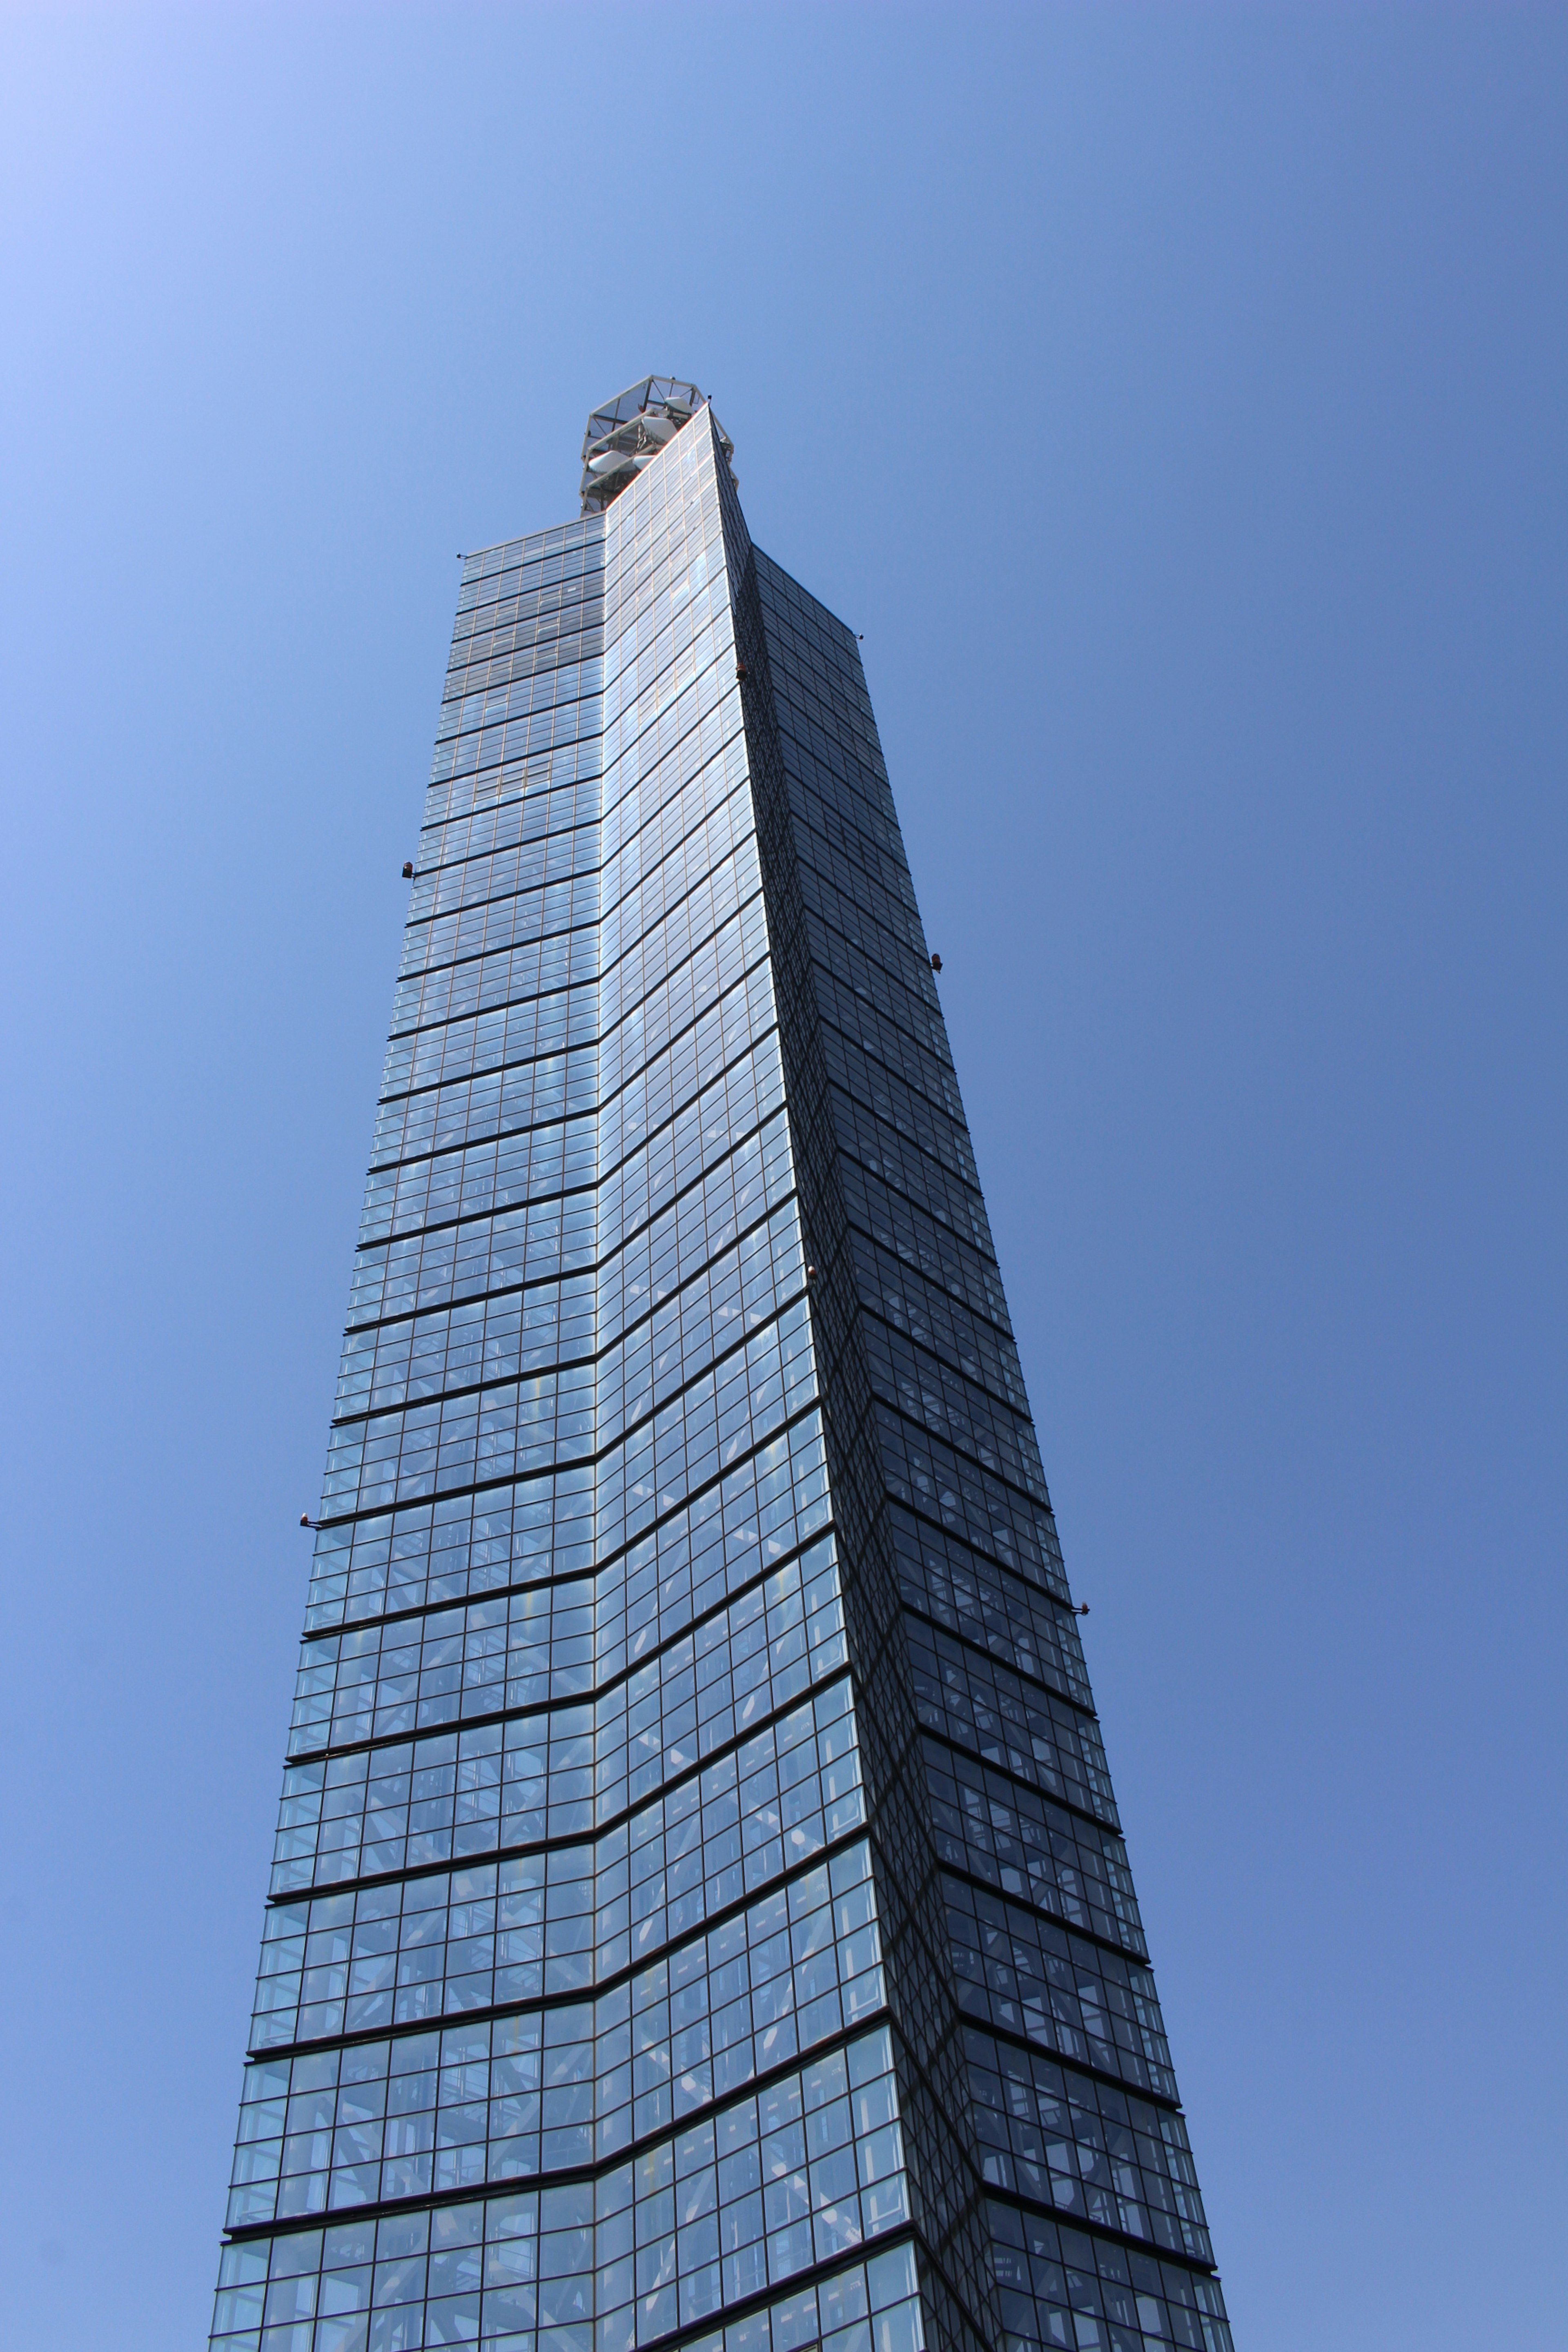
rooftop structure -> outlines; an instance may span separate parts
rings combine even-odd
[[[582,512],[585,514],[608,508],[706,402],[697,385],[668,377],[648,375],[601,405],[590,415],[583,446]],[[726,461],[732,461],[733,446],[714,418],[716,438]]]

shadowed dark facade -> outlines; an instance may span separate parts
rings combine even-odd
[[[1114,2352],[1230,2343],[1032,1425],[927,952],[853,635],[749,542],[722,435],[695,386],[649,377],[590,420],[581,520],[468,559],[385,1066],[320,1522],[213,2339],[227,2352],[360,2352],[479,2342],[505,2352],[806,2352],[1094,2346]]]

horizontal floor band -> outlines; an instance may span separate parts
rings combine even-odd
[[[302,1748],[289,1748],[285,1762],[289,1767],[384,1748],[507,1722],[535,1719],[593,1706],[726,1612],[825,1539],[829,1530],[821,1530],[796,1545],[788,1555],[759,1570],[654,1646],[583,1692],[478,1711],[438,1723],[406,1727],[402,1730]],[[737,1738],[748,1738],[799,1704],[802,1697],[816,1688],[827,1686],[843,1669],[837,1669],[756,1718]],[[594,1572],[551,1580],[551,1590],[557,1584],[588,1580]],[[724,1753],[723,1744],[705,1753],[700,1763]],[[695,1765],[658,1786],[674,1785],[678,1777],[684,1780]],[[445,1602],[432,1606],[448,1609],[475,1604]],[[546,1588],[537,1584],[515,1589],[536,1591]],[[319,1634],[307,1639],[342,1638]],[[499,1591],[484,1598],[500,1599]],[[370,1622],[407,1622],[403,1619]]]
[[[350,1885],[401,1881],[406,1877],[488,1864],[504,1854],[512,1857],[590,1846],[625,1825],[646,1806],[680,1792],[789,1715],[848,1681],[855,1704],[855,1678],[848,1664],[840,1663],[761,1717],[687,1765],[665,1777],[652,1789],[585,1830],[515,1842],[466,1856],[449,1856],[416,1869],[408,1866],[384,1873],[310,1884],[298,1889],[268,1893],[268,1906],[338,1892]],[[331,1757],[375,1753],[444,1738],[457,1738],[461,1731],[495,1727],[507,1722],[530,1719],[536,1710],[500,1711],[454,1726],[448,1725],[355,1743],[331,1751]],[[295,1769],[308,1762],[328,1760],[324,1753],[313,1759],[288,1758],[285,1769]]]
[[[556,2011],[595,2001],[678,1953],[682,1953],[780,1890],[785,1890],[869,1838],[864,1822],[829,1840],[811,1854],[708,1913],[697,1924],[662,1940],[638,1958],[586,1987],[412,2021],[281,2043],[252,2045],[247,2058],[296,2055],[395,2040],[509,2016]],[[338,1894],[412,1882],[552,1849],[510,1847],[501,1854],[365,1877],[338,1887]],[[291,1895],[268,1898],[268,1910],[328,1898],[308,1888]]]

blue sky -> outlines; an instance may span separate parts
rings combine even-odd
[[[583,421],[594,402],[653,368],[713,393],[755,538],[865,634],[863,649],[971,1116],[1241,2352],[1558,2347],[1563,2161],[1565,14],[1489,7],[10,9],[0,26],[5,961],[5,1522],[9,1534],[0,2312],[8,2341],[164,2352],[205,2331],[316,1491],[405,891],[457,583],[456,552],[574,512]]]

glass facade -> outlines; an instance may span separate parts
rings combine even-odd
[[[1033,1430],[928,957],[853,635],[749,541],[721,431],[696,388],[657,377],[594,415],[581,518],[467,559],[387,1049],[321,1502],[211,2343],[224,2352],[393,2352],[471,2342],[502,2352],[918,2352],[918,2347],[1228,2348],[1230,2340]]]

